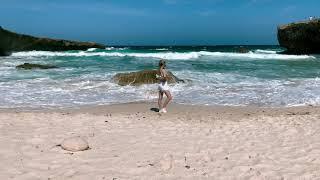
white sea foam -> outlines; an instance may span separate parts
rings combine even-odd
[[[254,52],[246,53],[241,53],[219,52],[211,52],[207,51],[193,52],[183,52],[185,53],[177,52],[169,52],[147,53],[133,53],[111,52],[90,52],[86,51],[72,52],[61,52],[39,51],[29,51],[25,52],[17,52],[12,54],[13,57],[38,57],[67,56],[81,57],[98,56],[121,57],[130,56],[130,57],[153,58],[161,58],[166,59],[181,60],[196,59],[202,56],[209,56],[215,58],[225,58],[248,59],[281,59],[285,60],[294,59],[311,59],[315,58],[314,56],[302,55],[289,55],[270,53],[252,53]]]
[[[3,78],[0,82],[0,95],[2,98],[0,102],[0,107],[39,107],[60,106],[64,107],[71,106],[121,103],[145,100],[154,100],[157,96],[157,85],[146,85],[134,87],[130,86],[120,86],[114,83],[110,79],[116,73],[126,71],[131,71],[132,69],[108,71],[110,70],[96,68],[96,61],[91,65],[89,60],[85,62],[89,64],[77,69],[82,61],[76,61],[76,66],[71,65],[68,67],[69,59],[59,58],[52,58],[52,64],[58,63],[64,63],[61,68],[55,69],[50,72],[42,70],[30,71],[17,71],[14,66],[28,61],[34,63],[48,63],[46,56],[75,56],[74,60],[82,59],[76,57],[89,56],[105,56],[122,57],[126,56],[146,58],[147,61],[151,58],[182,59],[196,59],[210,64],[223,63],[228,59],[245,60],[250,59],[258,63],[252,63],[253,66],[266,63],[263,61],[256,61],[256,59],[302,59],[315,58],[312,56],[299,56],[285,55],[268,52],[256,51],[246,54],[222,52],[210,52],[206,51],[181,53],[181,52],[135,53],[131,52],[111,51],[98,52],[94,51],[60,52],[32,51],[16,53],[0,62],[0,74]],[[315,68],[315,75],[305,75],[311,79],[303,77],[291,78],[297,76],[290,76],[281,78],[267,78],[244,72],[240,69],[239,71],[225,71],[213,72],[210,70],[201,71],[197,69],[181,70],[173,68],[174,74],[179,78],[192,80],[191,82],[180,84],[170,85],[176,103],[190,104],[223,105],[243,106],[248,105],[269,106],[273,107],[278,106],[294,106],[310,104],[315,105],[320,105],[320,78],[313,78],[318,75]],[[137,59],[132,62],[134,66],[146,63],[145,59]],[[169,67],[174,67],[189,62],[171,61],[173,66]],[[272,71],[267,71],[273,67],[262,70],[260,74],[268,73],[273,75]],[[289,69],[295,69],[295,67],[289,67]],[[103,60],[98,63],[105,63]]]
[[[28,51],[26,52],[17,52],[12,54],[11,56],[16,57],[44,57],[63,56],[77,57],[94,56],[126,56],[122,54],[114,52],[113,53],[101,52],[88,52],[84,51],[76,52],[59,52],[41,51]]]
[[[269,80],[246,76],[234,73],[205,73],[190,71],[179,71],[174,74],[183,79],[192,79],[192,82],[181,84],[170,85],[171,90],[175,98],[176,103],[200,104],[215,105],[227,105],[240,106],[247,105],[270,106],[294,106],[306,104],[320,105],[320,79],[306,79],[288,80],[284,79],[280,80]],[[99,74],[88,74],[62,80],[47,78],[28,79],[19,81],[0,82],[0,93],[3,99],[0,103],[0,107],[16,107],[71,106],[98,104],[121,103],[145,100],[154,100],[157,96],[157,85],[146,85],[134,87],[130,86],[119,86],[110,81],[106,80],[105,75]],[[114,74],[107,74],[110,77]]]
[[[278,52],[279,51],[265,50],[258,49],[253,52],[257,53],[268,54],[277,54]]]
[[[109,50],[114,50],[116,48],[112,47],[107,47],[104,49]]]
[[[126,50],[130,48],[127,47],[123,47],[125,48],[117,48],[117,50]]]
[[[111,51],[109,50],[127,50],[129,48],[126,47],[122,48],[108,47],[104,49]]]
[[[112,57],[110,56],[120,57],[129,56],[134,57],[151,58],[155,58],[176,59],[188,59],[197,58],[201,56],[202,55],[196,52],[184,53],[169,52],[171,53],[130,53],[110,52],[87,52],[83,51],[77,52],[59,52],[39,51],[28,51],[26,52],[21,52],[13,53],[12,56],[15,57],[39,57],[43,56],[47,57],[60,56],[72,56],[76,57],[95,56],[107,56]]]
[[[97,48],[90,48],[86,51],[91,52],[97,50]]]
[[[284,60],[295,59],[313,59],[316,57],[305,55],[290,55],[276,54],[272,54],[254,53],[253,52],[247,53],[234,53],[218,52],[214,52],[202,51],[198,54],[205,56],[221,57],[232,58],[239,58],[244,59],[242,58],[257,59],[280,59]]]

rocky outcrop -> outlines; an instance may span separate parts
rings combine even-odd
[[[24,63],[24,64],[16,66],[17,69],[28,69],[26,70],[35,69],[47,69],[58,68],[55,66],[49,65],[33,64],[28,63]]]
[[[89,48],[105,48],[105,46],[103,45],[91,42],[82,42],[62,40],[53,39],[45,38],[40,38],[27,35],[19,34],[3,29],[0,25],[0,56],[6,56],[11,54],[12,52],[23,51],[39,50],[46,51],[56,51],[79,50],[86,50]]]
[[[135,86],[145,84],[150,84],[159,83],[159,82],[156,78],[156,74],[158,74],[158,70],[145,70],[141,71],[128,73],[121,73],[117,74],[113,77],[113,81],[118,84],[122,86],[129,85],[133,85]],[[175,83],[184,82],[184,80],[182,80],[173,75],[171,72],[168,72],[168,79],[169,77],[168,83]]]
[[[289,24],[278,27],[278,39],[280,46],[281,46],[287,49],[288,50],[284,53],[291,54],[316,54],[320,53],[320,19],[316,19],[314,20],[308,21]]]

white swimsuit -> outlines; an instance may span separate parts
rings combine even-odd
[[[168,87],[167,81],[163,81],[165,82],[160,82],[158,86],[158,90],[161,92],[170,90],[169,89],[169,85]]]

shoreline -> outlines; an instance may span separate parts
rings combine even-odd
[[[0,113],[74,113],[78,114],[81,113],[85,113],[99,115],[106,113],[114,113],[118,114],[127,113],[137,113],[135,112],[144,113],[157,114],[158,106],[156,102],[141,101],[139,102],[134,102],[124,103],[105,105],[87,105],[75,107],[70,107],[38,108],[21,107],[17,108],[0,108]],[[180,113],[194,111],[196,108],[198,112],[199,111],[213,113],[234,112],[235,114],[244,115],[250,113],[258,115],[268,115],[305,114],[313,114],[319,112],[320,115],[320,106],[314,106],[310,105],[287,107],[271,107],[249,106],[231,106],[209,105],[194,105],[178,104],[173,102],[169,104],[168,109],[168,114],[173,113]]]

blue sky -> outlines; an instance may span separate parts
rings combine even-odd
[[[94,41],[111,45],[220,45],[243,44],[277,44],[276,31],[277,25],[306,19],[310,16],[320,16],[320,0],[314,0],[198,0],[86,0],[1,0],[0,13],[0,25],[9,30],[32,35],[75,40]]]

